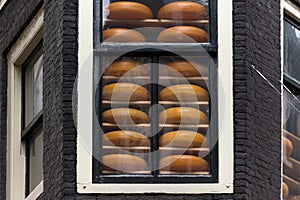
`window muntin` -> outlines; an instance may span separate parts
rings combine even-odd
[[[26,197],[40,184],[43,179],[43,143],[42,120],[43,98],[43,68],[42,43],[40,43],[32,52],[28,58],[22,66],[23,74],[22,80],[23,84],[22,98],[23,112],[22,111],[23,126],[21,136],[22,134],[22,142],[24,143],[26,151],[26,165],[25,169],[26,173],[25,184],[26,190],[25,188]]]
[[[185,83],[190,84],[195,83],[199,86],[203,86],[205,91],[209,87],[215,90],[217,89],[217,74],[214,62],[217,54],[216,43],[216,1],[210,1],[210,5],[207,1],[205,5],[209,14],[206,18],[197,21],[185,20],[167,20],[155,21],[155,19],[148,20],[143,20],[141,29],[134,25],[138,20],[107,19],[104,17],[102,22],[99,20],[100,16],[109,16],[106,9],[103,13],[95,13],[95,21],[94,44],[96,53],[94,67],[94,74],[101,74],[104,70],[104,75],[98,83],[98,76],[94,82],[96,94],[95,107],[99,122],[102,126],[102,130],[107,134],[117,130],[134,131],[141,133],[148,132],[147,136],[150,143],[150,147],[143,147],[143,151],[150,152],[150,156],[143,152],[138,154],[134,159],[143,158],[146,167],[139,171],[123,172],[119,170],[106,170],[110,167],[101,164],[98,160],[108,159],[107,155],[115,156],[120,154],[133,155],[132,151],[138,151],[133,148],[116,147],[108,146],[101,141],[102,135],[98,133],[94,133],[94,150],[93,171],[95,183],[102,182],[135,182],[133,183],[146,182],[176,182],[177,175],[181,175],[181,182],[216,182],[218,177],[217,134],[217,95],[209,95],[211,99],[203,102],[199,102],[194,105],[190,103],[180,107],[191,107],[195,106],[200,112],[205,111],[208,119],[214,117],[211,121],[212,127],[206,121],[206,124],[198,123],[196,128],[192,126],[185,126],[184,130],[195,129],[194,131],[200,135],[202,133],[207,134],[209,128],[209,142],[205,147],[198,143],[198,149],[188,150],[178,148],[168,149],[164,147],[160,147],[159,138],[166,133],[180,130],[182,127],[175,124],[169,124],[168,131],[160,129],[166,129],[163,124],[159,124],[159,118],[160,108],[165,106],[169,108],[179,108],[173,104],[167,105],[159,104],[159,94],[165,86],[161,86],[162,82],[169,83],[169,86]],[[104,122],[102,114],[110,109],[114,106],[118,108],[124,108],[124,105],[101,99],[103,96],[103,88],[109,84],[118,82],[120,78],[105,76],[105,69],[112,63],[116,63],[120,59],[136,60],[136,54],[139,54],[139,59],[144,60],[139,66],[149,65],[149,73],[148,77],[122,77],[121,82],[136,83],[147,89],[150,94],[149,100],[143,104],[136,102],[129,102],[129,107],[143,110],[151,119],[146,123],[140,124],[136,127]],[[168,73],[165,77],[159,76],[159,72],[162,68],[167,57],[177,60],[185,60],[178,55],[162,50],[161,47],[164,43],[154,41],[159,33],[165,29],[177,25],[194,25],[206,30],[209,34],[209,41],[205,40],[202,47],[209,51],[212,58],[211,63],[206,60],[210,60],[204,56],[199,60],[207,65],[203,66],[210,73],[203,77],[200,75],[197,77],[193,77],[188,80],[182,75],[183,81],[171,80],[175,77],[170,78]],[[158,168],[160,164],[160,155],[167,156],[177,156],[185,153],[185,157],[203,159],[196,162],[207,162],[205,169],[189,170],[187,166],[185,171],[164,170],[160,172]],[[146,39],[143,45],[137,44],[142,41],[133,42],[121,40],[117,36],[113,36],[109,39],[103,37],[102,30],[108,30],[117,27],[134,29],[143,34]],[[196,50],[199,46],[191,44],[196,41],[186,41],[178,45],[173,42],[166,41],[172,49],[180,49],[181,51],[183,46],[190,60],[193,54],[197,61],[202,53],[193,51],[193,46]],[[124,162],[118,162],[127,158],[119,158],[119,160],[114,160],[116,168],[127,169]],[[138,47],[140,51],[128,53],[131,51],[133,46]],[[126,53],[126,58],[121,56],[116,58],[118,52]],[[156,27],[149,28],[147,24],[151,21]],[[158,9],[149,3],[152,10],[156,10],[155,17]],[[95,10],[102,10],[96,2]],[[106,8],[109,3],[105,1],[102,7]],[[152,55],[145,63],[145,56]],[[114,55],[115,60],[106,57]],[[212,16],[210,22],[208,24],[208,16]],[[129,176],[132,174],[139,174],[139,176]],[[145,46],[144,51],[139,48]],[[149,111],[153,106],[157,108]],[[211,106],[215,107],[208,111]],[[200,103],[207,104],[199,106]],[[141,147],[138,147],[139,151],[141,151]],[[161,2],[162,5],[167,2]],[[102,44],[99,42],[103,40]]]

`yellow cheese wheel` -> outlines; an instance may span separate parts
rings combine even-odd
[[[167,42],[176,43],[188,43],[203,42],[207,42],[208,40],[208,33],[203,30],[202,29],[191,26],[174,26],[176,27],[169,28],[165,30],[164,30],[159,34],[157,38],[157,42],[164,42],[169,43]]]
[[[177,147],[196,148],[200,148],[204,142],[206,137],[201,134],[193,131],[183,130],[179,130],[181,131],[175,131],[166,133],[162,135],[159,139],[159,143],[160,147],[166,147],[164,146],[173,147]]]
[[[159,72],[161,76],[180,76],[189,77],[204,76],[208,76],[208,69],[207,67],[197,63],[184,61],[180,61],[167,62],[163,68],[162,66]]]
[[[102,90],[102,98],[105,100],[126,101],[148,101],[150,97],[148,90],[143,87],[142,86],[130,83],[115,83],[104,86]]]
[[[102,113],[103,123],[107,123],[126,124],[133,124],[138,123],[136,124],[143,123],[150,123],[150,119],[148,115],[140,110],[128,108],[115,108],[106,111]]]
[[[153,18],[152,10],[143,4],[135,2],[125,1],[121,1],[123,2],[117,2],[111,3],[108,7],[108,18],[113,19],[149,19]]]
[[[102,162],[103,164],[103,170],[116,171],[128,172],[139,171],[147,171],[148,169],[147,162],[146,164],[145,160],[137,156],[130,155],[126,154],[111,154],[103,156]]]
[[[180,101],[178,102],[185,101],[204,101],[208,100],[208,96],[209,96],[207,91],[201,87],[195,85],[189,84],[179,84],[181,85],[176,85],[170,86],[166,88],[161,91],[159,96],[159,100],[164,101]]]
[[[159,164],[160,168],[160,170],[165,171],[188,172],[192,172],[207,171],[209,170],[209,165],[207,161],[201,158],[196,156],[186,155],[171,155],[173,156],[168,156],[164,158],[161,159]]]
[[[208,15],[205,6],[195,2],[183,1],[178,1],[180,2],[176,2],[170,3],[164,6],[159,10],[158,14],[158,18],[161,19],[166,19],[185,20],[195,20],[206,19]]]
[[[146,40],[146,38],[140,33],[134,30],[123,28],[113,28],[103,31],[103,41],[106,42],[145,42]]]
[[[128,147],[137,146],[149,146],[149,140],[147,137],[140,133],[132,131],[118,130],[120,131],[115,131],[104,134],[102,138],[103,138],[103,145],[112,145]]]
[[[282,182],[282,198],[285,199],[287,198],[289,193],[289,189],[286,183]]]
[[[195,124],[193,125],[202,124],[207,124],[208,122],[208,118],[205,113],[197,109],[188,107],[173,107],[175,108],[170,108],[163,111],[159,114],[159,122],[162,124]]]
[[[150,73],[150,67],[139,62],[131,60],[119,60],[121,61],[116,61],[110,64],[104,72],[104,75],[116,76],[120,77],[123,76],[127,77],[128,76],[148,76]]]
[[[292,154],[293,150],[293,145],[291,141],[285,137],[283,137],[283,149],[284,155],[290,156]]]

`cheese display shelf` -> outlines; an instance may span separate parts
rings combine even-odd
[[[291,196],[296,195],[300,195],[300,138],[292,133],[286,130],[283,130],[283,136],[289,140],[290,141],[292,145],[292,151],[291,155],[287,155],[287,153],[284,154],[283,159],[283,171],[284,177],[283,175],[283,180],[287,185],[289,189],[289,195]],[[284,146],[288,144],[286,144],[282,147],[284,148],[284,152],[288,152],[287,148],[291,148],[291,147]]]
[[[205,19],[203,20],[180,20],[160,19],[145,19],[141,20],[129,19],[105,19],[105,26],[108,27],[125,27],[130,28],[149,27],[170,27],[178,25],[182,25],[199,27],[204,29],[207,30],[208,28],[209,21]]]

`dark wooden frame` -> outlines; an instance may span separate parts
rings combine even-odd
[[[213,58],[215,63],[217,62],[218,49],[217,40],[217,0],[210,0],[209,9],[209,17],[210,21],[209,25],[210,41],[209,43],[182,43],[178,44],[158,43],[143,43],[142,45],[139,43],[101,43],[102,25],[102,11],[101,13],[102,4],[102,0],[94,0],[94,80],[98,80],[101,70],[98,66],[101,64],[100,57],[103,56],[122,55],[122,54],[130,56],[130,55],[139,56],[151,54],[153,63],[157,63],[158,56],[174,55],[169,52],[160,49],[176,48],[180,49],[180,53],[193,56],[200,56],[203,52],[198,49],[203,49]],[[218,181],[219,165],[218,156],[218,142],[215,144],[210,153],[210,174],[206,175],[202,174],[203,175],[164,175],[158,174],[158,171],[154,171],[150,174],[137,174],[105,175],[101,174],[102,166],[98,158],[102,158],[102,146],[101,135],[99,135],[99,130],[93,126],[93,170],[93,183],[148,183],[152,184],[159,183],[170,183],[174,184],[179,183],[217,183]],[[95,104],[95,102],[101,102],[101,80],[98,84],[94,82],[94,86],[96,93],[94,93],[95,98],[93,104],[97,111],[95,117],[94,115],[93,123],[101,123],[101,105]],[[218,94],[213,92],[211,94],[210,110],[211,115],[218,116]],[[217,78],[218,76],[216,70],[210,70],[209,79],[209,86],[210,91],[217,91]],[[218,137],[218,122],[215,118],[210,124],[211,140],[216,141]],[[153,85],[152,90],[153,98],[151,104],[157,103],[157,88]],[[158,138],[154,136],[151,143],[151,150],[159,149],[157,144]],[[158,66],[151,66],[151,78],[157,77]],[[158,119],[152,119],[151,123],[152,131],[156,132],[158,124]],[[154,166],[159,163],[154,162]],[[152,113],[157,116],[158,113]]]

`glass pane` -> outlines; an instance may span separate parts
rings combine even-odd
[[[282,185],[283,191],[283,199],[287,199],[287,195],[289,195],[288,199],[294,199],[293,196],[299,196],[300,194],[300,160],[300,102],[299,100],[300,96],[296,96],[291,93],[285,89],[283,91],[283,141],[283,181]]]
[[[159,106],[159,149],[160,155],[159,168],[161,174],[209,174],[210,151],[208,142],[210,137],[208,133],[209,123],[209,101],[210,97],[207,86],[208,78],[208,68],[209,64],[206,57],[197,56],[196,58],[190,57],[186,60],[179,57],[161,57],[159,68],[159,87],[158,92]]]
[[[149,155],[150,147],[150,114],[151,98],[150,94],[151,88],[150,82],[151,64],[151,59],[147,57],[124,57],[114,60],[114,57],[103,57],[101,63],[103,74],[100,84],[99,92],[101,92],[98,97],[103,97],[95,102],[103,102],[99,111],[99,115],[102,115],[102,121],[100,120],[104,134],[102,135],[103,155],[101,159],[102,163],[103,174],[146,174],[150,173],[150,162],[151,156]]]
[[[36,62],[26,66],[25,71],[25,122],[25,126],[29,124],[38,113],[42,110],[43,104],[43,67],[42,63],[43,57],[41,56]]]
[[[204,43],[209,41],[209,29],[208,31],[209,17],[208,0],[183,1],[165,0],[156,0],[158,1],[146,0],[123,1],[113,0],[105,0],[103,7],[103,36],[102,40],[106,42],[151,42],[174,43]]]
[[[299,67],[300,59],[300,53],[299,55],[300,49],[300,32],[299,28],[287,21],[285,21],[284,24],[284,72],[291,76],[299,81],[300,81],[300,65]]]
[[[29,155],[29,192],[32,192],[37,185],[42,181],[43,177],[43,134],[42,132],[37,135],[34,138],[30,139]]]

